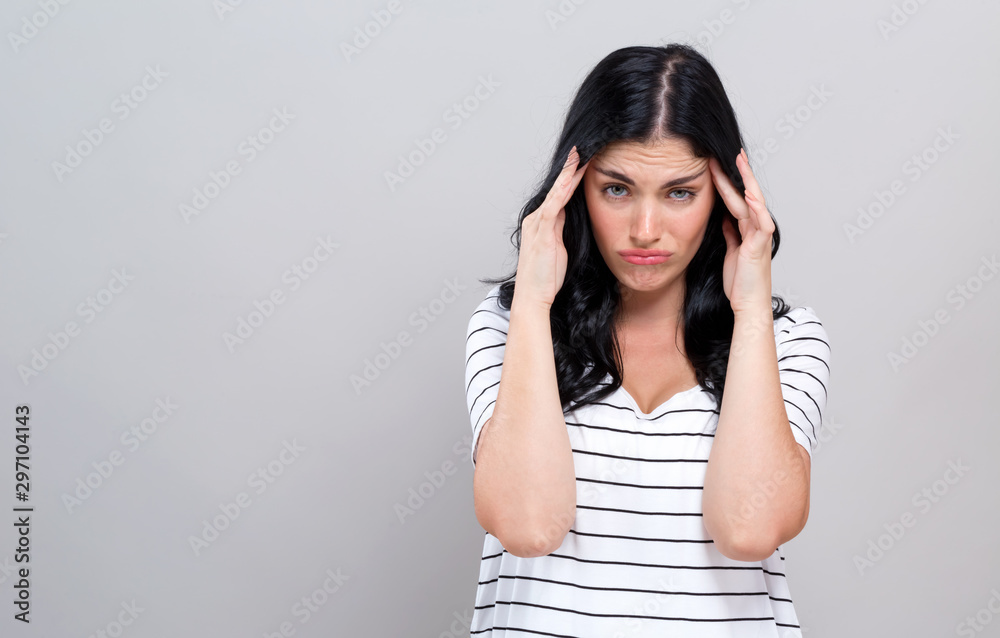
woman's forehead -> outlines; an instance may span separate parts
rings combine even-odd
[[[624,169],[632,168],[637,169],[649,166],[672,169],[697,169],[708,163],[708,158],[696,157],[687,141],[679,138],[669,138],[650,143],[627,140],[611,142],[594,157],[600,165],[614,165]]]

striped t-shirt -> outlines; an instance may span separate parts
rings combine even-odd
[[[697,386],[674,395],[647,415],[622,387],[595,404],[573,405],[564,413],[576,472],[577,501],[575,521],[558,549],[545,556],[525,558],[509,554],[494,535],[485,534],[471,636],[562,636],[578,638],[707,637],[727,638],[802,637],[785,572],[785,559],[779,546],[769,558],[753,562],[736,561],[720,554],[703,525],[701,504],[705,472],[719,414],[710,393]],[[830,352],[826,332],[811,307],[798,306],[773,323],[781,387],[793,436],[812,456],[826,403]],[[492,414],[498,392],[510,313],[498,305],[499,285],[493,286],[468,323],[466,355],[467,402],[473,431],[472,463],[482,426]]]

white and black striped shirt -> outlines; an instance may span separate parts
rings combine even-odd
[[[508,553],[493,535],[486,533],[471,631],[472,636],[547,636],[580,638],[705,637],[731,638],[802,637],[786,578],[781,547],[763,561],[747,562],[730,559],[719,552],[703,526],[701,503],[705,472],[719,414],[710,394],[698,386],[678,393],[646,415],[622,387],[598,403],[570,407],[565,416],[576,472],[577,504],[575,521],[558,550],[542,557],[522,558]],[[794,437],[812,456],[827,400],[830,352],[826,331],[811,308],[799,306],[774,322],[781,388]],[[467,403],[473,431],[472,462],[482,426],[492,414],[498,392],[510,313],[498,305],[499,285],[493,286],[468,323],[466,358]]]

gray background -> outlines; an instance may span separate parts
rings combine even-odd
[[[463,374],[466,323],[487,290],[476,278],[502,274],[517,263],[507,235],[548,159],[566,109],[583,76],[604,56],[623,45],[696,42],[717,68],[736,107],[756,173],[784,239],[773,266],[774,292],[817,311],[832,341],[832,376],[824,442],[813,458],[811,516],[804,532],[786,545],[790,584],[805,636],[999,635],[1000,565],[997,546],[997,416],[986,399],[997,390],[999,279],[983,265],[997,254],[996,161],[1000,9],[993,2],[590,2],[402,1],[387,13],[387,3],[245,2],[222,14],[213,2],[10,2],[2,7],[0,134],[0,334],[0,468],[0,601],[14,597],[14,407],[31,406],[31,625],[13,621],[14,605],[4,601],[0,634],[29,636],[85,636],[114,629],[123,604],[142,608],[122,636],[265,636],[289,622],[296,636],[453,636],[472,611],[484,532],[474,519]],[[201,213],[185,220],[179,209],[233,160],[240,170]],[[228,348],[223,338],[277,288],[285,297],[243,343]],[[439,127],[446,135],[410,176],[390,189],[385,176]],[[250,502],[209,545],[196,552],[189,541],[243,492]],[[282,108],[294,117],[252,160],[237,150]],[[68,174],[54,169],[105,117],[115,128]],[[292,606],[322,587],[328,569],[343,581],[303,623]],[[124,120],[118,97],[140,85],[149,68],[164,74]],[[139,443],[122,435],[157,414],[157,398],[178,406]],[[381,11],[392,19],[352,57],[341,51]],[[351,383],[384,348],[394,354],[360,394]],[[317,268],[296,290],[281,275],[295,264]],[[338,244],[326,261],[309,262],[319,237]],[[475,109],[455,128],[448,109],[466,99]],[[106,290],[115,270],[132,278],[117,295]],[[66,502],[88,479],[99,486],[73,506]],[[399,513],[422,484],[425,497],[410,513]],[[472,99],[482,77],[494,83],[492,92]],[[271,484],[248,479],[270,463]],[[920,344],[894,367],[906,339]],[[30,361],[51,342],[43,370]],[[72,320],[80,330],[67,340],[57,335]],[[301,448],[297,457],[281,455],[284,440]],[[101,312],[77,311],[92,296]],[[925,169],[914,170],[913,155],[928,157]],[[949,462],[971,468],[956,479]]]

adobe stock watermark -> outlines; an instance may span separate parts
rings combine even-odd
[[[549,520],[534,541],[535,545],[534,550],[537,551],[543,547],[548,547],[553,543],[553,539],[561,539],[559,546],[560,548],[565,541],[565,537],[569,535],[569,531],[575,522],[575,518],[577,503],[574,502],[572,505],[560,512],[550,512],[549,516]],[[546,550],[550,554],[557,550],[558,547],[552,550]]]
[[[986,601],[985,605],[976,612],[974,616],[967,616],[964,621],[957,625],[955,630],[957,636],[967,636],[971,638],[985,630],[985,628],[993,622],[994,616],[1000,614],[1000,592],[995,588],[990,590],[991,597]]]
[[[670,575],[669,581],[660,576],[657,580],[664,591],[658,592],[648,592],[648,595],[644,596],[641,602],[634,605],[632,612],[633,617],[627,619],[623,622],[629,629],[625,631],[617,631],[613,634],[613,638],[628,638],[640,630],[651,619],[648,617],[663,613],[664,608],[671,610],[676,609],[677,602],[672,602],[670,596],[682,593],[675,591],[675,575]],[[668,617],[674,615],[672,611],[667,613]]]
[[[31,358],[27,364],[19,364],[17,370],[25,387],[29,384],[30,379],[37,376],[68,347],[73,339],[80,336],[82,327],[74,321],[68,321],[62,330],[48,333],[48,341],[41,346],[32,349]],[[83,319],[84,326],[89,324],[121,294],[135,277],[127,273],[125,268],[112,270],[112,275],[107,284],[92,295],[88,296],[76,306],[76,314]]]
[[[845,424],[839,423],[831,416],[828,419],[825,414],[820,425],[817,429],[817,442],[812,452],[812,458],[815,458],[827,444],[835,438],[845,426]]]
[[[224,22],[224,21],[228,15],[244,4],[244,0],[213,0],[212,5],[213,10],[215,11],[220,23]]]
[[[741,504],[738,512],[726,511],[725,516],[729,525],[732,529],[755,529],[758,516],[764,508],[768,506],[777,495],[781,494],[784,487],[792,477],[782,468],[772,469],[766,480],[757,480],[750,494]],[[796,443],[796,448],[783,462],[793,465],[801,462],[798,450],[800,444]]]
[[[932,484],[923,488],[912,496],[911,502],[920,512],[906,511],[895,520],[883,524],[884,532],[867,542],[867,550],[862,554],[854,554],[853,561],[861,576],[865,576],[865,571],[870,569],[898,544],[908,530],[914,527],[920,514],[926,514],[965,476],[973,469],[959,459],[949,460],[947,468],[940,479],[935,480]]]
[[[597,478],[577,478],[577,498],[567,511],[549,513],[549,521],[536,540],[536,544],[548,546],[556,539],[562,539],[561,546],[569,535],[575,520],[576,508],[582,506],[592,506],[600,501],[600,497],[607,493],[610,485],[620,484],[618,480],[631,473],[628,463],[623,459],[618,458],[607,464],[600,471]],[[609,453],[623,452],[623,449],[610,449]]]
[[[765,314],[750,314],[738,315],[735,319],[734,329],[729,356],[731,360],[745,356],[747,349],[747,342],[761,338],[765,335],[769,335],[774,339],[774,323],[773,310]]]
[[[108,136],[115,131],[115,124],[110,117],[103,117],[95,127],[82,129],[82,139],[72,145],[66,145],[63,161],[53,161],[51,167],[58,182],[62,183],[66,176],[81,166],[85,158],[91,156],[105,141]],[[118,121],[126,120],[137,107],[148,99],[150,94],[158,88],[169,74],[156,65],[154,69],[147,65],[145,69],[147,73],[128,91],[122,93],[111,102],[110,109],[112,113],[118,114]]]
[[[61,11],[63,7],[69,4],[70,0],[38,0],[39,11],[33,12],[30,16],[22,16],[20,29],[16,32],[8,31],[8,39],[15,54],[19,54],[20,49],[33,39],[39,35],[41,29],[45,28]]]
[[[217,540],[220,536],[254,501],[247,491],[238,492],[231,502],[221,503],[217,506],[219,511],[211,520],[205,519],[201,521],[203,525],[201,532],[197,535],[189,535],[188,542],[196,557]],[[295,462],[306,448],[297,444],[297,439],[282,441],[283,449],[268,463],[259,467],[249,475],[246,481],[248,488],[253,488],[256,495],[262,495],[284,472],[286,468]]]
[[[88,635],[88,638],[117,638],[123,635],[126,628],[132,625],[138,617],[145,609],[137,605],[135,598],[129,603],[124,601],[120,604],[121,610],[117,614],[115,619],[109,622],[102,628]]]
[[[369,388],[393,362],[399,358],[405,348],[413,344],[412,335],[405,329],[399,331],[394,339],[387,343],[383,341],[379,343],[380,352],[372,357],[364,359],[360,374],[352,373],[349,380],[357,396],[361,395],[363,390]],[[408,316],[408,324],[417,328],[417,334],[422,334],[447,310],[448,306],[455,302],[467,287],[459,283],[457,277],[450,280],[445,280],[445,285],[438,296],[425,305],[420,307]]]
[[[340,42],[340,50],[347,62],[351,62],[353,57],[357,57],[365,49],[386,29],[403,8],[400,0],[390,0],[384,9],[378,9],[371,12],[371,19],[361,25],[355,27],[353,40]]]
[[[828,100],[835,95],[825,87],[825,83],[810,85],[809,94],[799,105],[783,114],[774,124],[774,128],[786,141],[791,139],[815,113],[824,107]],[[780,151],[780,145],[777,139],[773,137],[768,137],[760,145],[748,143],[746,152],[758,169],[762,166],[773,156]]]
[[[784,288],[774,287],[774,295],[779,296],[790,306],[794,308],[802,302],[801,296],[796,292],[790,288]]]
[[[622,123],[620,115],[615,114],[604,116],[604,126],[594,140],[594,153],[599,152],[608,144],[616,140],[622,139],[624,135],[624,127]]]
[[[392,192],[415,173],[416,168],[424,164],[449,137],[443,127],[435,127],[427,136],[413,139],[415,148],[406,154],[397,156],[398,162],[395,171],[385,171],[384,175],[388,188]],[[493,94],[501,84],[493,79],[493,75],[489,74],[485,77],[480,74],[478,84],[460,102],[456,102],[446,108],[442,115],[443,122],[450,125],[452,131],[458,130]]]
[[[578,7],[584,4],[587,0],[560,0],[557,6],[553,9],[547,9],[545,12],[545,17],[552,31],[556,31],[560,24],[565,23],[571,16],[575,14]]]
[[[891,35],[897,32],[909,22],[910,18],[914,16],[928,0],[904,0],[899,4],[893,4],[892,9],[887,19],[882,17],[876,21],[876,25],[884,41],[888,41]]]
[[[186,224],[190,224],[192,219],[202,214],[211,204],[231,183],[234,177],[240,175],[243,169],[239,159],[234,158],[227,161],[221,170],[208,172],[209,180],[200,187],[194,187],[191,203],[183,202],[178,205],[178,211]],[[275,141],[276,137],[286,129],[289,123],[295,119],[296,115],[288,111],[287,106],[271,110],[273,114],[264,126],[240,142],[235,151],[243,160],[245,164],[250,164]]]
[[[602,126],[599,132],[589,140],[585,146],[578,146],[578,150],[581,155],[591,159],[596,155],[604,150],[607,145],[624,137],[624,129],[621,118],[617,113],[613,115],[606,115],[602,117]],[[573,347],[581,347],[576,334],[571,337]],[[556,159],[561,163],[567,159],[564,153],[563,156]],[[628,294],[628,289],[622,289],[622,295]]]
[[[577,477],[577,481],[585,484],[578,489],[578,502],[584,504],[595,504],[601,496],[608,492],[608,484],[616,484],[616,480],[628,474],[630,468],[624,459],[616,458],[606,467],[599,472],[596,479]]]
[[[887,212],[902,195],[906,193],[907,188],[902,179],[894,179],[885,190],[877,189],[873,192],[873,198],[863,207],[859,207],[854,223],[844,223],[843,228],[846,236],[851,244],[855,244],[855,238],[863,234],[872,227],[877,219]],[[918,181],[952,146],[960,136],[954,133],[950,124],[947,128],[941,127],[937,129],[935,138],[918,153],[913,155],[903,163],[901,170],[911,183]]]
[[[744,524],[751,522],[758,513],[779,491],[780,486],[784,484],[789,477],[785,471],[778,469],[772,472],[767,480],[757,482],[754,492],[742,503],[741,508],[737,515],[729,515],[730,524],[736,522]],[[816,458],[822,448],[828,443],[843,429],[844,425],[836,422],[833,418],[824,419],[816,431],[817,443],[811,454],[811,461]],[[797,455],[792,461],[797,461]]]
[[[923,347],[927,346],[931,339],[940,334],[943,327],[951,321],[952,317],[949,313],[947,307],[939,307],[929,319],[919,319],[917,323],[918,329],[909,336],[901,336],[901,345],[898,352],[894,350],[887,353],[888,363],[894,372],[898,372],[901,367],[912,360]],[[967,277],[965,281],[951,288],[945,295],[945,302],[954,306],[954,311],[961,311],[984,287],[986,282],[991,281],[1000,271],[1000,264],[995,253],[988,258],[984,256],[980,259],[981,263],[975,273]]]
[[[326,605],[331,601],[332,596],[338,593],[350,576],[342,573],[342,568],[338,567],[335,572],[332,568],[326,569],[324,573],[325,577],[321,584],[291,606],[290,615],[298,621],[300,626],[305,624]],[[263,633],[264,638],[287,638],[296,634],[297,628],[291,620],[287,620],[280,623],[277,631]]]
[[[457,464],[450,459],[446,459],[438,468],[424,472],[425,480],[418,484],[416,488],[411,486],[407,492],[408,496],[402,503],[398,501],[392,506],[400,524],[404,524],[407,518],[412,516],[439,492],[449,477],[453,476],[458,470]],[[466,435],[452,446],[452,453],[462,461],[470,461],[472,435]]]
[[[453,617],[448,630],[440,633],[438,638],[469,638],[471,631],[471,626],[475,610],[467,609],[461,613],[457,611],[453,612]]]
[[[735,23],[738,17],[738,13],[729,8],[724,8],[716,14],[702,21],[703,28],[692,37],[685,31],[675,32],[659,43],[663,45],[669,43],[682,43],[696,48],[700,45],[701,49],[706,50],[723,35],[727,28]],[[732,4],[736,5],[741,11],[745,11],[751,4],[751,0],[731,0]]]
[[[746,353],[746,340],[752,340],[760,337],[765,334],[777,341],[784,331],[775,332],[775,323],[774,314],[775,304],[774,293],[772,295],[770,312],[763,311],[759,313],[745,314],[737,316],[735,320],[733,337],[731,341],[730,357],[739,357]],[[776,290],[791,309],[802,306],[800,297],[789,289]],[[779,356],[779,367],[781,362]]]
[[[109,480],[116,470],[124,464],[128,456],[116,447],[107,454],[107,458],[90,463],[94,471],[76,479],[72,493],[65,492],[60,496],[68,514],[73,514],[74,509],[78,508]],[[179,406],[172,401],[169,396],[164,399],[158,397],[155,401],[155,406],[149,415],[122,432],[119,439],[128,454],[133,454],[153,435],[158,431],[160,425],[164,424]]]
[[[339,248],[340,244],[334,243],[328,234],[325,238],[320,236],[316,238],[316,246],[311,253],[292,265],[282,273],[280,281],[286,286],[273,288],[263,299],[254,299],[253,304],[254,309],[249,311],[245,317],[241,315],[236,318],[236,327],[234,332],[226,331],[222,333],[222,339],[230,354],[233,354],[238,346],[242,345],[256,333],[274,314],[279,306],[283,305],[287,300],[286,296],[298,290],[332,255],[334,249]]]
[[[0,563],[0,584],[6,582],[8,578],[14,577],[16,579],[18,576],[18,568],[12,565],[12,560],[10,555],[7,555]]]

